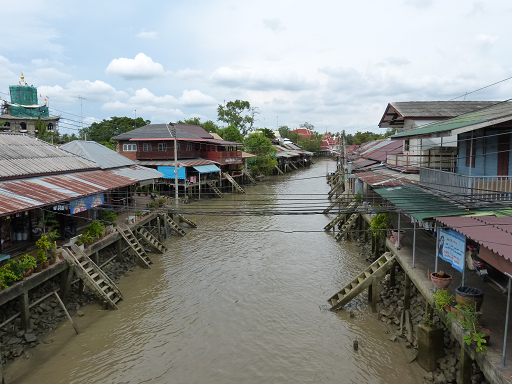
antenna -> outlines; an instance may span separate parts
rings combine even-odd
[[[86,98],[85,98],[80,95],[77,97],[80,99],[81,107],[81,116],[80,114],[81,118],[81,123],[80,121],[81,127],[79,128],[83,129],[83,123],[82,108],[82,100],[86,100]]]
[[[136,113],[136,109],[135,111],[135,115],[134,126],[134,130],[136,127],[136,118],[137,120]]]

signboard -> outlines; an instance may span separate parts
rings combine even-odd
[[[94,207],[104,204],[104,194],[97,194],[95,195],[89,196],[74,200],[70,202],[70,214],[74,214],[85,211]]]
[[[452,230],[439,229],[439,249],[438,253],[441,258],[446,261],[451,263],[453,267],[463,273],[465,262],[465,236],[456,232]]]

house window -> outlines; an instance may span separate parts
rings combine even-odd
[[[192,151],[192,143],[188,142],[187,145],[187,151]]]
[[[167,143],[159,143],[158,146],[158,151],[165,151],[163,152],[167,151]]]
[[[47,130],[49,131],[53,131],[54,128],[53,123],[48,123]]]
[[[137,149],[136,144],[123,144],[123,151],[127,152],[128,151],[136,151]]]
[[[147,152],[148,151],[152,151],[152,147],[151,143],[143,143],[143,151]]]
[[[26,124],[25,122],[21,122],[20,125],[20,131],[22,132],[26,132],[27,130]]]
[[[3,126],[10,127],[10,122],[5,122],[5,125]]]
[[[475,167],[476,149],[476,139],[469,139],[466,143],[466,167],[470,167],[474,168]]]
[[[410,140],[404,140],[404,151],[409,151],[410,147]]]

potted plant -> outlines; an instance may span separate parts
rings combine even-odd
[[[477,306],[476,303],[465,303],[463,304],[457,304],[455,307],[458,313],[449,313],[447,318],[451,321],[457,319],[460,324],[467,332],[463,337],[463,341],[468,345],[475,342],[476,352],[487,353],[487,344],[490,338],[490,331],[480,326],[479,323],[478,318],[481,312],[477,310]]]
[[[166,199],[164,198],[160,198],[158,201],[158,206],[160,207],[164,207],[162,206],[166,203]]]
[[[46,252],[43,250],[41,249],[37,251],[37,256],[38,264],[42,266],[42,269],[44,269],[48,268],[49,263],[46,256]]]
[[[387,228],[388,230],[389,221],[389,217],[387,213],[380,213],[373,217],[372,220],[370,224],[370,228],[374,237],[382,239],[385,239],[386,233]]]
[[[26,277],[31,276],[37,264],[36,259],[28,254],[25,254],[20,260],[20,265],[24,276]]]
[[[100,211],[99,219],[105,224],[108,226],[108,225],[117,226],[116,219],[117,221],[117,216],[118,216],[116,212],[112,210],[102,210],[104,211]]]
[[[450,284],[452,279],[452,276],[448,274],[441,270],[442,271],[431,273],[430,277],[435,287],[439,289],[443,289],[447,288]]]
[[[433,302],[435,305],[439,310],[443,310],[450,311],[450,306],[451,308],[453,303],[454,305],[454,297],[445,289],[438,289],[437,291],[433,293]]]
[[[362,195],[360,191],[358,191],[354,196],[354,200],[357,204],[361,204],[362,202]]]
[[[10,270],[7,266],[8,265],[4,265],[0,270],[0,280],[4,286],[4,288],[7,287],[12,283],[18,280],[18,279],[15,273]]]

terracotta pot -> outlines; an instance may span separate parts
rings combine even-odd
[[[443,275],[447,277],[439,277],[438,278],[437,273],[431,273],[430,277],[435,287],[439,289],[443,289],[447,288],[450,284],[453,276],[446,274]]]
[[[42,263],[42,267],[43,269],[47,269],[49,265],[49,261],[47,260]]]
[[[34,273],[38,273],[42,271],[42,264],[37,264],[34,270]]]
[[[49,265],[51,265],[55,264],[56,260],[56,259],[57,258],[53,257],[48,259],[49,263]]]

